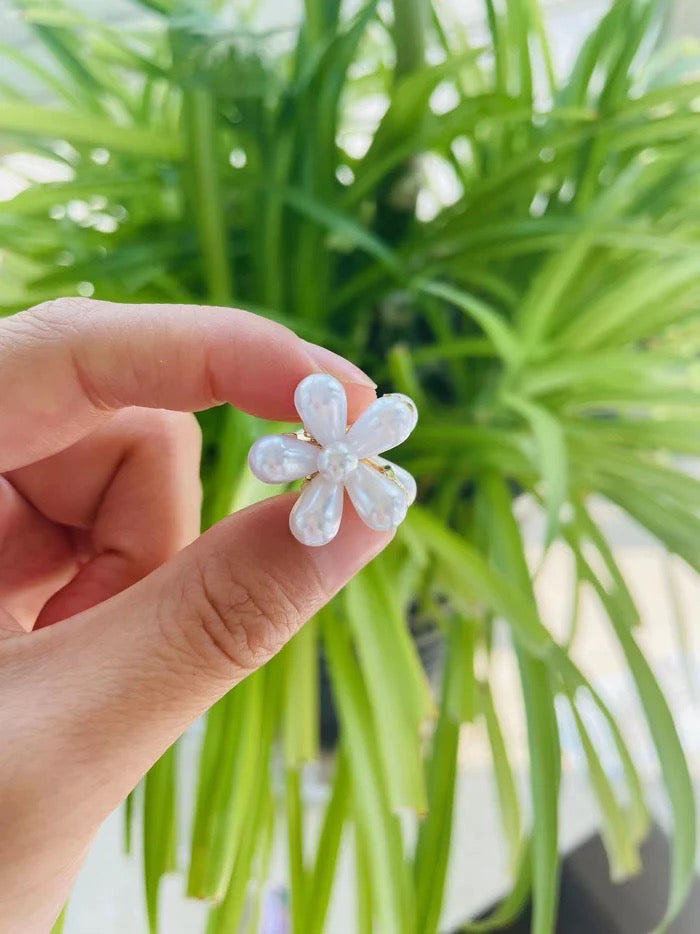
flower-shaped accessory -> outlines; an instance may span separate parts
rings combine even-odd
[[[342,517],[344,488],[360,518],[372,529],[386,531],[397,528],[416,496],[416,483],[409,472],[378,455],[404,442],[417,423],[417,410],[413,401],[403,394],[388,394],[371,403],[353,425],[347,428],[347,402],[344,388],[338,380],[327,374],[314,374],[305,378],[297,387],[294,399],[297,411],[305,427],[297,433],[264,436],[254,443],[249,454],[249,465],[254,475],[266,483],[285,483],[304,478],[308,480],[290,514],[290,528],[294,536],[305,545],[319,546],[329,543],[338,532]]]

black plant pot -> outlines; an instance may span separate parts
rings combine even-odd
[[[645,934],[657,928],[665,911],[670,883],[670,848],[666,834],[655,824],[641,849],[642,872],[621,883],[612,883],[602,838],[598,835],[590,837],[565,857],[562,867],[558,916],[553,934]],[[696,934],[700,929],[700,883],[696,877],[684,906],[678,917],[666,928],[667,934]],[[513,924],[496,929],[501,934],[529,934],[531,927],[531,911],[529,906]],[[484,916],[496,909],[494,905]]]

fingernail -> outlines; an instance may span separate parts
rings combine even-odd
[[[312,359],[322,370],[335,376],[345,382],[357,384],[368,388],[377,389],[377,384],[358,367],[345,358],[326,348],[309,342],[303,341],[308,354]]]

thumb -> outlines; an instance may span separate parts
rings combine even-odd
[[[2,737],[4,747],[20,768],[13,774],[30,801],[51,775],[50,815],[68,815],[72,825],[97,822],[112,810],[158,757],[194,719],[244,677],[267,662],[316,611],[389,542],[392,534],[372,532],[348,509],[337,539],[320,549],[303,546],[292,537],[288,524],[291,493],[254,505],[221,522],[161,568],[119,595],[54,627],[3,639],[0,654],[14,652],[0,695],[1,709],[18,711],[3,720],[13,735]]]

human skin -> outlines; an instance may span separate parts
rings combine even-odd
[[[353,365],[326,350],[306,344],[286,328],[243,311],[202,307],[122,305],[78,299],[59,299],[0,322],[0,930],[5,934],[45,934],[61,909],[96,830],[154,762],[197,717],[240,680],[270,659],[309,617],[390,541],[391,535],[371,531],[348,509],[338,537],[324,548],[306,548],[293,538],[287,525],[294,494],[278,496],[234,514],[200,536],[199,429],[192,413],[225,402],[263,418],[296,420],[292,393],[309,372],[330,371],[346,385],[351,421],[375,398],[373,383]]]

